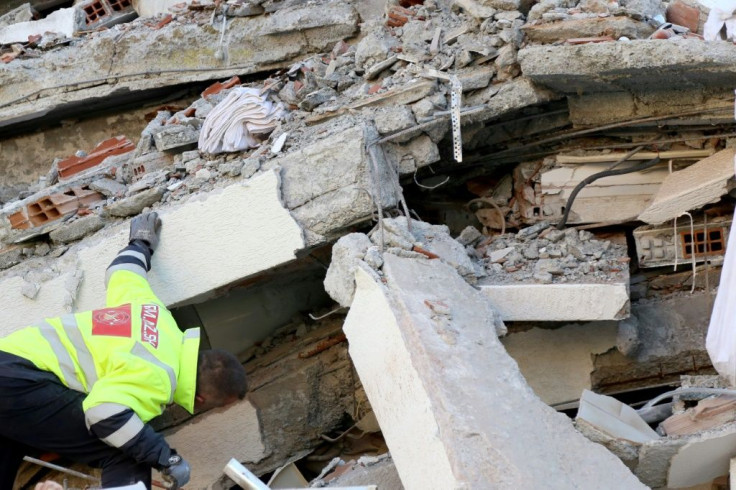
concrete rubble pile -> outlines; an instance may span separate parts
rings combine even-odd
[[[564,231],[551,228],[549,223],[543,222],[520,230],[517,234],[498,235],[488,240],[481,241],[480,236],[467,245],[476,244],[471,253],[480,257],[484,264],[487,278],[483,281],[493,283],[514,283],[537,282],[545,284],[571,282],[622,282],[628,279],[628,259],[626,247],[612,243],[606,240],[597,240],[592,233],[584,230],[579,231],[571,228]],[[468,237],[460,236],[461,240],[466,241]]]
[[[149,209],[159,211],[165,223],[152,286],[185,323],[203,324],[210,345],[234,350],[247,367],[252,391],[244,402],[224,412],[200,414],[193,419],[173,410],[156,422],[180,452],[191,454],[197,488],[230,488],[221,470],[231,456],[262,477],[294,465],[318,488],[378,483],[380,488],[481,488],[491,482],[500,488],[665,488],[703,483],[728,473],[729,453],[702,453],[699,472],[682,463],[711,439],[731,444],[734,423],[727,408],[717,414],[723,424],[636,443],[556,412],[579,408],[583,391],[638,396],[638,391],[686,385],[679,376],[713,374],[703,340],[733,213],[733,67],[734,45],[702,40],[708,8],[692,1],[502,0],[321,1],[94,1],[55,11],[38,1],[0,13],[0,204],[0,289],[6,309],[0,310],[0,333],[11,332],[28,319],[98,306],[105,266],[126,240],[127,219]],[[693,416],[695,400],[684,400],[674,410]],[[173,264],[188,263],[185,274]],[[202,446],[220,448],[205,455]]]

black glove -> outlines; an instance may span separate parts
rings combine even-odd
[[[158,235],[162,224],[161,220],[156,212],[151,212],[137,216],[131,221],[130,230],[129,243],[135,240],[141,240],[146,243],[152,252],[155,250],[158,245],[159,239]]]
[[[175,490],[180,488],[189,482],[190,476],[190,466],[186,460],[174,452],[173,451],[168,460],[168,465],[159,471],[171,486],[170,489]]]

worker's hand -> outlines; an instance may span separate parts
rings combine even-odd
[[[131,220],[129,242],[139,239],[147,243],[152,252],[154,251],[158,245],[159,239],[158,235],[161,227],[161,220],[156,212],[151,212],[137,216]]]
[[[171,485],[171,490],[175,490],[180,488],[188,482],[190,478],[190,467],[187,461],[177,454],[173,453],[169,459],[169,466],[160,470],[160,472]]]

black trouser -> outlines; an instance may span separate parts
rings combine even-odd
[[[138,464],[119,450],[106,444],[88,432],[81,403],[86,395],[68,388],[61,384],[53,374],[40,371],[27,361],[0,351],[0,489],[11,489],[23,456],[27,455],[29,447],[39,451],[56,453],[70,460],[102,469],[102,484],[104,488],[128,485],[141,481],[150,489],[151,485],[151,468],[145,464]]]

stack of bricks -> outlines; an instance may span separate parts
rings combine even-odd
[[[103,195],[84,187],[73,187],[62,193],[55,193],[24,206],[8,217],[12,228],[18,230],[23,230],[41,226],[59,219],[77,211],[81,208],[85,208],[104,199]]]

